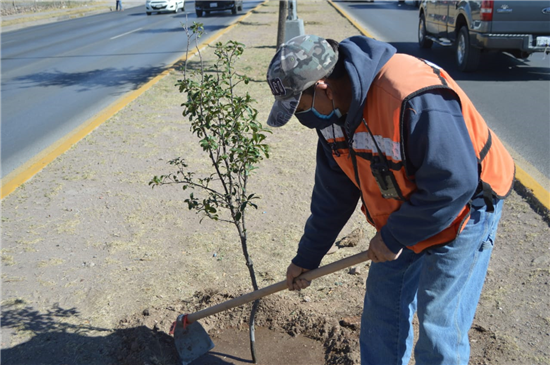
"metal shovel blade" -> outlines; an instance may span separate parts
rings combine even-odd
[[[186,365],[205,354],[213,348],[214,348],[214,344],[205,330],[199,322],[193,322],[185,327],[179,323],[174,330],[174,335],[175,345],[181,361],[181,365]]]

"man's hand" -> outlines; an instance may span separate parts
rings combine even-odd
[[[292,291],[293,290],[297,290],[299,291],[308,287],[311,283],[311,282],[303,279],[299,279],[295,280],[295,278],[305,272],[310,271],[300,267],[292,263],[287,267],[287,277],[286,281],[288,289]]]
[[[402,249],[396,254],[389,250],[382,238],[380,232],[377,232],[375,236],[371,240],[369,246],[368,252],[368,256],[371,261],[376,263],[396,260],[400,256]]]

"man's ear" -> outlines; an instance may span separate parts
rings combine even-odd
[[[325,80],[326,79],[319,79],[321,80],[317,81],[316,86],[322,88],[322,89],[326,89],[328,86]]]
[[[333,100],[333,94],[332,90],[326,82],[326,80],[324,79],[322,79],[318,81],[316,85],[320,88],[324,90],[329,100]]]

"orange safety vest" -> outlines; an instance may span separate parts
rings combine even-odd
[[[379,231],[386,223],[390,215],[397,210],[417,189],[413,176],[409,176],[405,169],[405,148],[402,138],[406,102],[415,96],[428,90],[441,88],[450,89],[458,96],[466,125],[478,160],[480,175],[480,184],[483,188],[485,198],[495,196],[501,199],[507,196],[511,190],[514,181],[515,165],[511,157],[498,138],[488,127],[467,96],[452,78],[442,69],[426,61],[420,61],[414,57],[402,54],[395,54],[382,68],[375,78],[367,95],[362,122],[354,132],[351,153],[348,144],[348,139],[343,128],[335,124],[323,129],[321,133],[333,149],[333,157],[344,172],[360,188],[363,202],[362,210],[369,222]],[[449,226],[439,233],[408,248],[418,253],[428,247],[447,243],[455,239],[469,220],[470,204],[467,204]],[[397,186],[398,196],[384,198],[381,188],[374,177],[371,162],[381,156],[381,160],[390,172],[388,179],[392,179]]]

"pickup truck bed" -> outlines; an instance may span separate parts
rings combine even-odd
[[[421,48],[430,48],[434,42],[446,46],[455,46],[457,66],[462,71],[474,71],[479,65],[481,52],[502,51],[507,52],[519,58],[526,58],[534,52],[550,52],[550,2],[544,1],[443,1],[425,0],[420,4],[419,15],[418,40]]]

